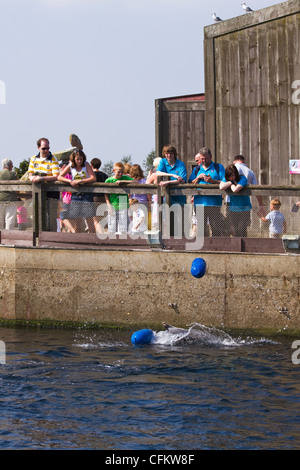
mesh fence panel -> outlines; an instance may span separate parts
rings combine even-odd
[[[32,198],[25,197],[27,198],[21,198],[17,201],[0,201],[0,230],[32,230]]]
[[[96,215],[97,207],[99,204],[92,201],[83,201],[79,200],[70,201],[70,203],[65,203],[60,200],[56,204],[54,200],[50,201],[50,207],[52,204],[52,218],[50,214],[50,227],[54,225],[51,221],[56,213],[57,222],[56,223],[58,231],[74,233],[81,233],[86,232],[91,233],[95,233],[95,229],[97,220]]]
[[[260,206],[256,198],[252,196],[251,200],[252,206],[251,210],[239,211],[232,211],[228,203],[223,202],[222,207],[204,207],[200,216],[196,217],[195,210],[191,204],[187,204],[183,209],[185,220],[188,220],[188,229],[176,226],[181,223],[180,218],[171,216],[173,222],[177,228],[175,233],[192,236],[201,223],[204,230],[204,237],[222,237],[230,236],[258,238],[269,238],[270,223],[262,221],[260,217],[263,213],[265,217],[270,211],[270,205],[271,197],[263,197],[263,206]],[[47,199],[47,230],[77,233],[82,232],[94,233],[117,232],[131,232],[133,224],[133,214],[131,209],[127,209],[123,212],[118,210],[111,216],[105,203],[73,201],[69,204],[65,204],[61,200]],[[300,235],[300,211],[292,211],[296,200],[289,196],[280,196],[281,205],[280,210],[284,217],[286,225],[286,233],[292,235]],[[146,230],[157,230],[159,226],[159,214],[158,207],[155,202],[151,207],[141,206],[145,219]],[[166,214],[166,206],[162,204],[161,209],[163,225],[170,222]],[[26,205],[30,208],[30,203],[26,200]],[[280,231],[279,236],[284,234]],[[172,205],[170,210],[172,214]]]
[[[199,222],[204,224],[204,232],[205,236],[230,236],[260,238],[267,238],[272,237],[272,226],[270,222],[261,220],[261,216],[266,216],[270,211],[270,203],[272,198],[263,197],[263,206],[259,205],[255,198],[252,198],[252,209],[243,211],[232,211],[228,203],[223,203],[222,207],[218,208],[205,208],[204,213],[204,219]],[[295,204],[296,200],[288,196],[280,197],[281,206],[279,211],[284,217],[286,232],[280,222],[276,228],[280,239],[284,233],[292,235],[296,235],[300,234],[300,209]],[[192,224],[192,228],[195,232],[198,222],[194,213]]]

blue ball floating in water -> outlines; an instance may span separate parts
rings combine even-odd
[[[194,277],[199,278],[203,277],[205,273],[206,269],[206,263],[204,259],[200,258],[195,258],[193,261],[191,268],[191,273]]]
[[[131,337],[131,342],[134,344],[148,344],[150,343],[152,339],[154,334],[152,330],[150,329],[143,329],[133,333]]]

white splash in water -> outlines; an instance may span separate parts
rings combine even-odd
[[[154,332],[154,337],[151,344],[172,345],[193,344],[202,345],[235,347],[243,345],[248,345],[266,340],[262,339],[258,340],[248,339],[234,339],[227,333],[215,327],[208,327],[194,322],[188,329],[174,329],[172,333],[172,328],[165,331]]]

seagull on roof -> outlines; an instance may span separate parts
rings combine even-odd
[[[213,18],[215,22],[219,22],[223,20],[219,17],[215,15],[217,14],[216,13],[212,13],[212,18]]]
[[[245,5],[247,4],[243,3],[241,4],[243,8],[246,12],[246,13],[249,12],[254,11],[249,7]]]

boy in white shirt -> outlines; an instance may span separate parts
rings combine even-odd
[[[265,217],[261,217],[261,220],[265,221],[270,223],[269,228],[269,238],[281,238],[282,234],[286,232],[286,224],[284,215],[279,211],[280,207],[281,207],[281,203],[279,199],[273,199],[270,203],[270,211]]]
[[[130,212],[132,216],[132,225],[131,232],[134,233],[142,233],[146,231],[147,230],[146,221],[146,216],[144,210],[142,209],[143,205],[140,204],[138,200],[133,198],[129,200],[130,208]]]

